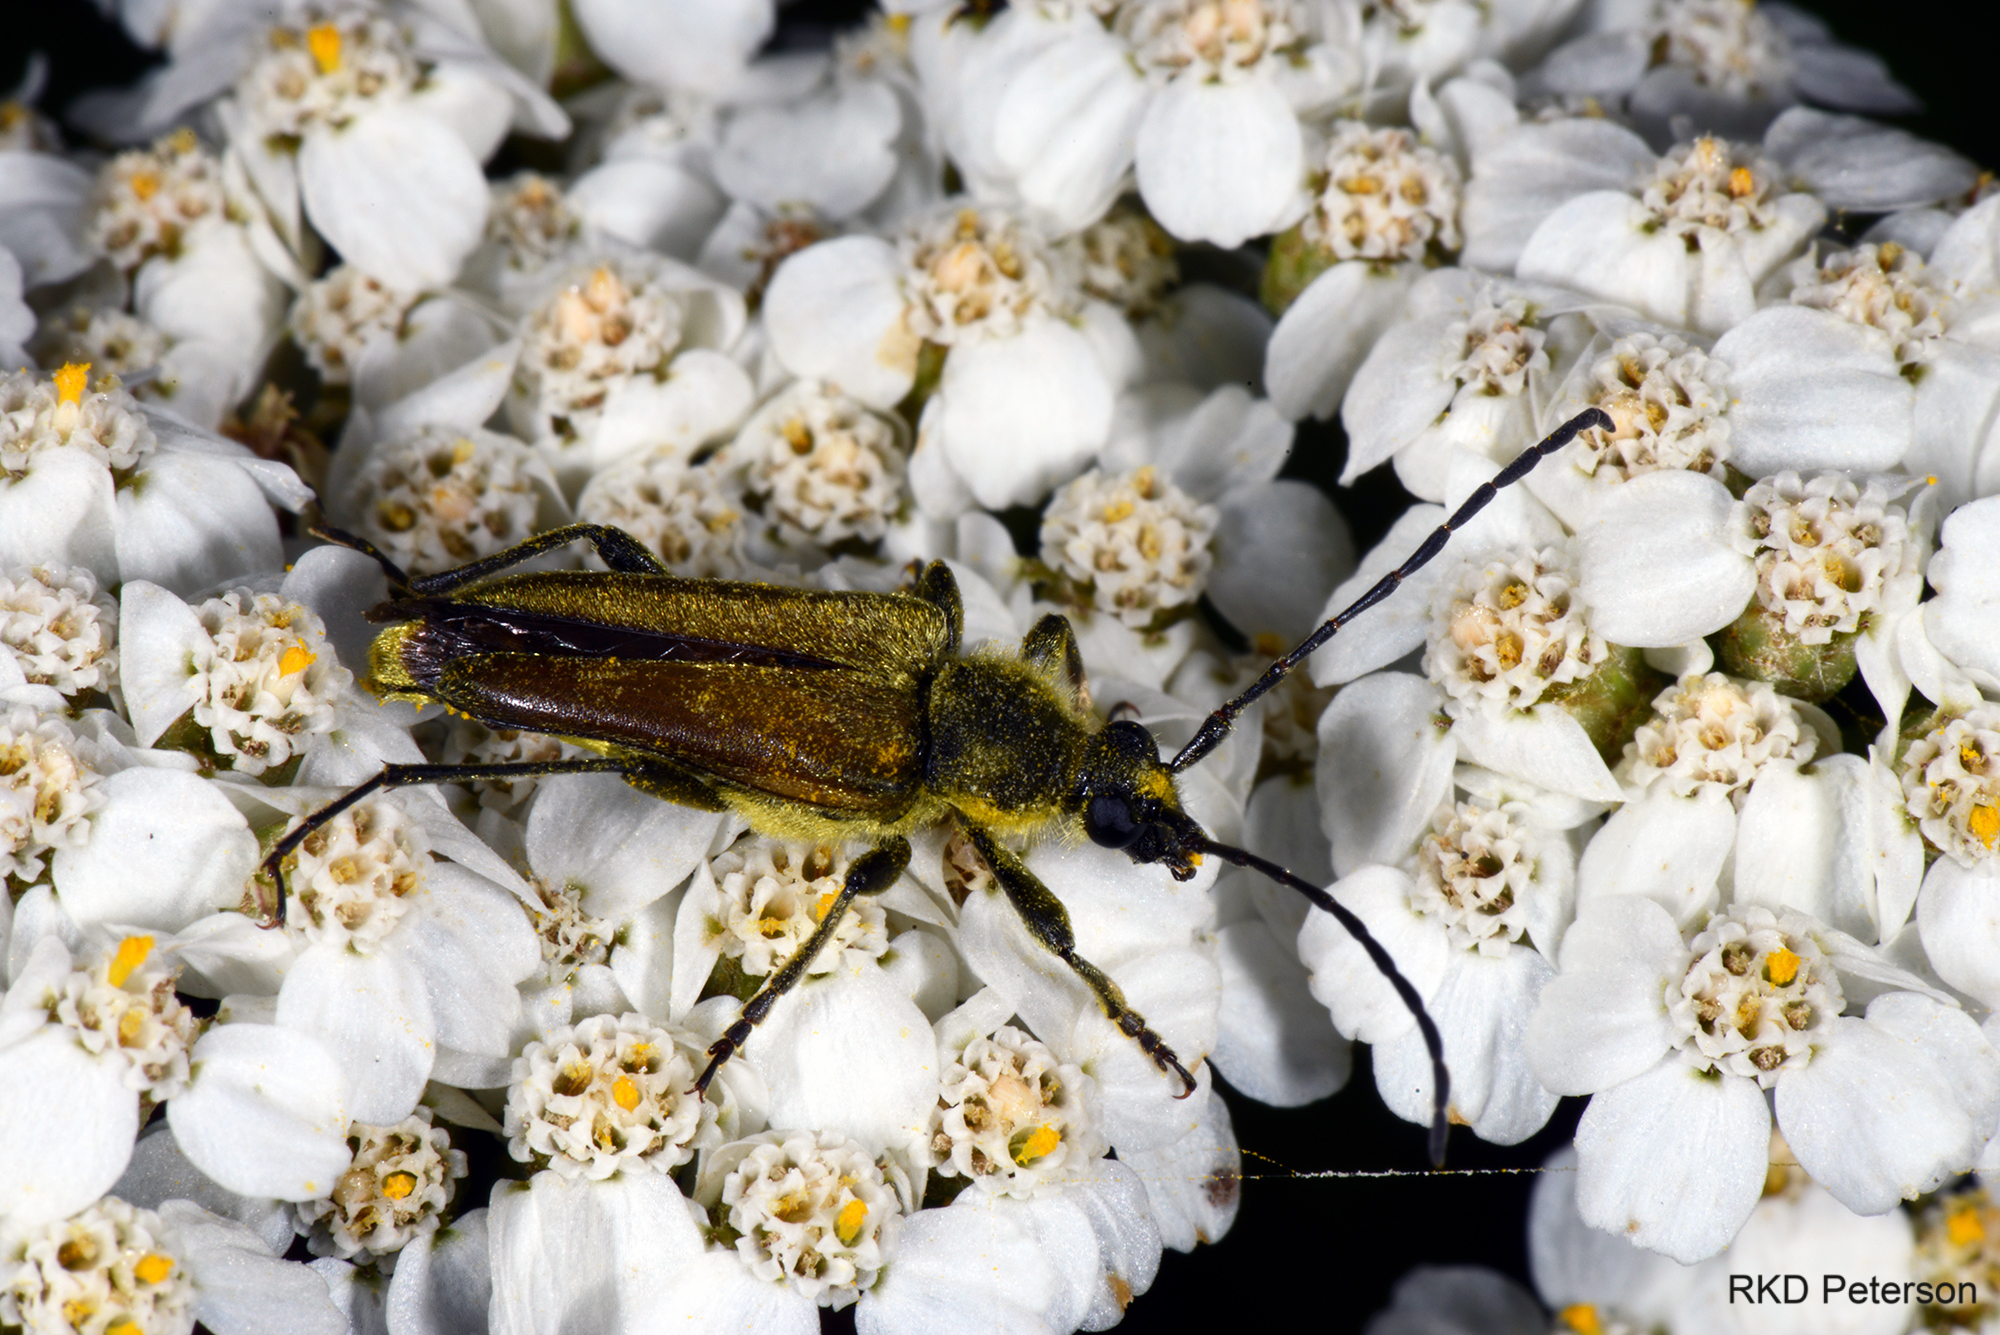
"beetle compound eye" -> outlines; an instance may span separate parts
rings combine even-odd
[[[1091,798],[1086,814],[1086,831],[1093,842],[1110,849],[1124,849],[1131,845],[1141,833],[1141,827],[1136,820],[1130,804],[1124,797],[1115,795],[1099,795]]]

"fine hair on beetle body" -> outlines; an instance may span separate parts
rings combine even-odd
[[[453,570],[413,579],[363,539],[325,528],[321,535],[371,556],[387,575],[392,596],[367,614],[385,627],[371,646],[367,685],[384,699],[441,704],[491,727],[551,733],[592,753],[582,758],[485,764],[391,764],[278,839],[262,865],[277,889],[270,926],[285,915],[284,863],[315,830],[379,790],[422,784],[608,771],[657,798],[707,811],[735,811],[759,832],[785,838],[866,843],[808,940],[774,971],[712,1047],[695,1089],[702,1092],[818,956],[856,897],[886,891],[909,864],[908,833],[955,819],[1034,939],[1082,979],[1107,1017],[1189,1095],[1196,1078],[1103,972],[1077,953],[1067,911],[1013,848],[1022,838],[1085,838],[1187,881],[1210,854],[1294,888],[1350,931],[1414,1015],[1431,1055],[1434,1083],[1431,1159],[1442,1163],[1450,1087],[1441,1038],[1415,990],[1359,920],[1326,891],[1251,852],[1214,841],[1183,808],[1174,776],[1197,763],[1227,737],[1239,715],[1349,621],[1388,596],[1498,493],[1587,427],[1611,428],[1603,412],[1590,408],[1523,453],[1470,496],[1409,558],[1209,716],[1170,761],[1144,726],[1127,718],[1104,723],[1092,711],[1077,639],[1064,616],[1044,615],[1013,653],[962,654],[963,616],[956,582],[944,562],[932,562],[903,594],[840,592],[680,578],[667,572],[637,540],[613,527],[571,524]],[[527,560],[579,540],[590,541],[608,571],[507,571]]]

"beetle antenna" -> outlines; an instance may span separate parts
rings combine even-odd
[[[410,576],[388,556],[367,539],[320,521],[308,527],[308,533],[330,543],[354,550],[374,560],[385,574],[392,593],[398,596],[408,596],[412,590]]]
[[[1168,767],[1177,774],[1201,760],[1227,737],[1242,711],[1288,676],[1300,663],[1355,617],[1390,596],[1403,581],[1438,555],[1451,536],[1494,499],[1499,491],[1523,479],[1541,459],[1563,448],[1585,429],[1614,430],[1615,424],[1603,410],[1592,407],[1568,420],[1542,441],[1524,451],[1487,482],[1481,484],[1449,518],[1433,531],[1403,564],[1383,577],[1350,605],[1321,626],[1285,656],[1273,662],[1248,690],[1214,710]]]
[[[1388,952],[1353,912],[1337,901],[1328,892],[1279,865],[1247,851],[1204,838],[1201,849],[1237,866],[1258,871],[1267,877],[1304,895],[1312,904],[1332,915],[1364,950],[1413,1015],[1424,1040],[1432,1064],[1434,1089],[1433,1116],[1427,1146],[1433,1167],[1443,1168],[1448,1129],[1449,1074],[1444,1059],[1441,1035],[1412,984],[1401,972]]]

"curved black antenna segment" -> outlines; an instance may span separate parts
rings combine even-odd
[[[1301,662],[1359,614],[1390,596],[1403,581],[1438,555],[1452,535],[1494,499],[1499,491],[1521,480],[1542,459],[1566,446],[1584,429],[1614,430],[1615,424],[1603,410],[1592,407],[1576,415],[1543,440],[1523,452],[1470,495],[1453,514],[1424,540],[1409,558],[1271,666],[1248,689],[1213,712],[1171,762],[1170,769],[1178,774],[1198,762],[1226,738],[1241,712],[1292,672]]]
[[[369,540],[321,521],[313,524],[307,530],[310,535],[358,552],[374,560],[383,571],[393,596],[408,596],[411,590],[411,580],[406,572]]]
[[[1204,838],[1202,850],[1242,868],[1257,870],[1274,881],[1302,893],[1312,904],[1332,915],[1364,950],[1413,1015],[1424,1040],[1432,1063],[1434,1087],[1433,1118],[1429,1131],[1428,1150],[1433,1167],[1443,1168],[1448,1129],[1449,1074],[1444,1059],[1441,1035],[1412,984],[1402,974],[1385,948],[1374,938],[1360,919],[1323,889],[1272,862],[1247,851]]]

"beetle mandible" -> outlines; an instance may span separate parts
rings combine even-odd
[[[1353,618],[1389,596],[1497,494],[1587,428],[1612,429],[1610,417],[1593,407],[1571,419],[1479,487],[1407,559],[1214,712],[1171,761],[1136,721],[1101,722],[1090,712],[1081,656],[1068,620],[1049,613],[1024,637],[1018,657],[960,654],[962,611],[954,577],[934,561],[906,594],[847,593],[676,578],[635,539],[610,526],[571,524],[442,574],[413,579],[366,541],[331,529],[321,534],[370,555],[386,572],[393,596],[368,614],[388,626],[371,645],[368,686],[386,699],[443,704],[491,727],[549,732],[595,753],[586,758],[473,765],[390,765],[277,840],[262,866],[278,889],[272,925],[284,918],[283,862],[313,831],[378,790],[436,782],[610,771],[651,796],[704,810],[735,810],[757,831],[789,838],[869,841],[807,941],[775,971],[710,1050],[699,1093],[806,971],[857,896],[887,890],[909,863],[908,831],[955,817],[1036,941],[1079,975],[1109,1019],[1191,1094],[1196,1080],[1103,972],[1078,954],[1065,908],[1004,839],[1077,834],[1187,881],[1205,854],[1257,871],[1300,892],[1354,935],[1415,1017],[1430,1054],[1435,1085],[1430,1157],[1442,1163],[1449,1087],[1440,1035],[1418,994],[1360,920],[1323,889],[1250,852],[1215,841],[1183,810],[1173,776],[1200,761],[1228,735],[1239,715]],[[609,572],[501,572],[578,539],[591,542]]]

